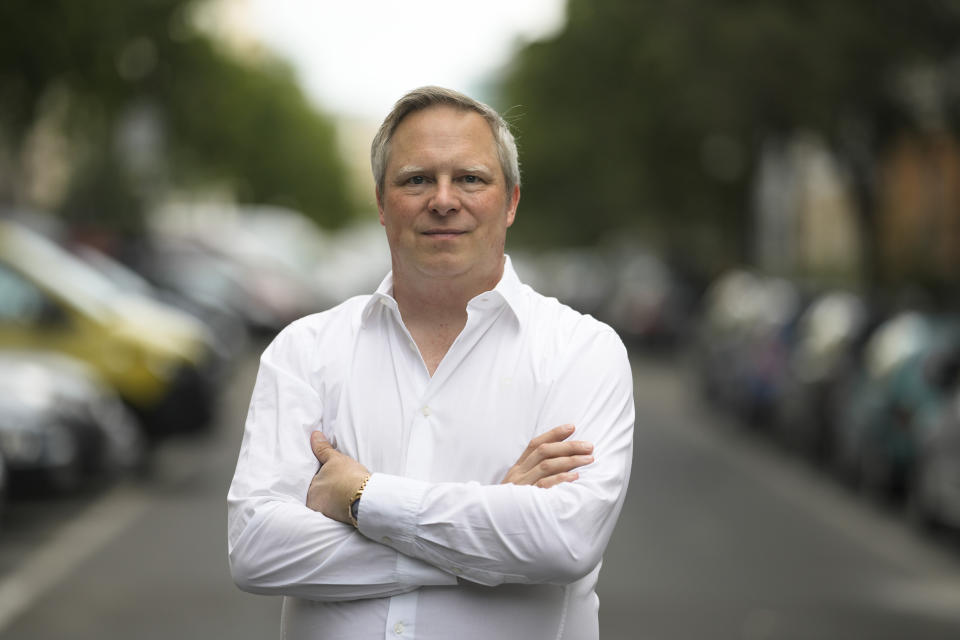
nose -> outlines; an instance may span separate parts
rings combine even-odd
[[[445,216],[458,212],[460,204],[459,198],[451,181],[447,179],[441,179],[436,182],[436,187],[428,204],[431,212],[437,215]]]

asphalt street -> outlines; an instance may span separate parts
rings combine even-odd
[[[912,528],[895,512],[868,502],[763,440],[736,427],[696,400],[687,370],[675,361],[639,356],[635,358],[637,421],[633,469],[627,503],[604,560],[599,592],[602,639],[608,640],[955,639],[960,637],[960,546],[954,537],[931,537]],[[158,452],[150,477],[100,488],[77,497],[19,501],[9,507],[0,536],[0,639],[225,638],[236,640],[279,637],[279,599],[242,594],[230,581],[225,550],[225,494],[234,465],[257,357],[253,355],[240,365],[223,396],[217,424],[208,435],[168,442]]]

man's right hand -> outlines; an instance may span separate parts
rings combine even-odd
[[[566,441],[574,432],[574,425],[561,425],[550,430],[533,439],[517,461],[508,471],[501,484],[533,485],[544,488],[548,488],[563,482],[572,482],[580,476],[573,470],[593,462],[593,444],[582,441]]]

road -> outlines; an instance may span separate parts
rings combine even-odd
[[[891,510],[875,507],[759,438],[714,415],[691,394],[690,378],[677,362],[638,356],[635,360],[637,415],[634,464],[627,504],[605,557],[600,586],[602,639],[609,640],[952,639],[960,638],[960,546],[953,537],[935,538],[916,532]],[[255,373],[255,356],[243,362],[222,398],[219,422],[209,435],[166,443],[158,452],[150,478],[103,488],[78,497],[15,502],[8,511],[0,538],[0,637],[5,639],[228,638],[235,640],[278,637],[279,599],[247,595],[232,587],[226,563],[224,498],[235,461],[247,401]]]

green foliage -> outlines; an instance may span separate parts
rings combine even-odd
[[[238,194],[244,201],[285,205],[309,213],[325,226],[336,226],[346,221],[352,212],[345,188],[345,170],[336,151],[335,133],[331,124],[319,116],[303,95],[290,71],[278,63],[267,69],[254,69],[226,58],[206,41],[195,40],[178,52],[182,58],[174,60],[158,73],[159,94],[166,96],[166,111],[172,139],[176,142],[174,170],[179,181],[190,183],[220,177],[231,178]]]
[[[746,258],[750,217],[750,179],[764,142],[807,128],[821,132],[856,172],[856,158],[875,155],[893,132],[915,124],[911,106],[898,85],[905,71],[924,65],[939,65],[955,52],[960,20],[956,2],[929,0],[906,3],[893,0],[740,0],[732,3],[707,0],[569,0],[567,28],[551,40],[529,44],[520,53],[502,87],[501,105],[512,106],[524,170],[524,196],[515,234],[536,242],[588,243],[623,228],[643,229],[670,247],[715,254],[706,258],[736,260]]]
[[[232,186],[241,201],[280,204],[298,208],[329,227],[344,222],[352,213],[332,125],[309,104],[288,68],[276,62],[238,61],[190,26],[192,3],[187,0],[99,0],[92,2],[10,0],[0,4],[0,23],[5,25],[0,47],[0,142],[7,157],[18,158],[27,133],[40,117],[53,94],[68,106],[60,124],[71,145],[75,176],[62,207],[68,214],[81,219],[96,217],[111,225],[124,226],[123,218],[137,218],[153,194],[168,186],[198,187],[210,181]],[[121,155],[121,128],[127,116],[146,105],[164,139],[155,151],[161,153],[163,170],[138,176]]]

